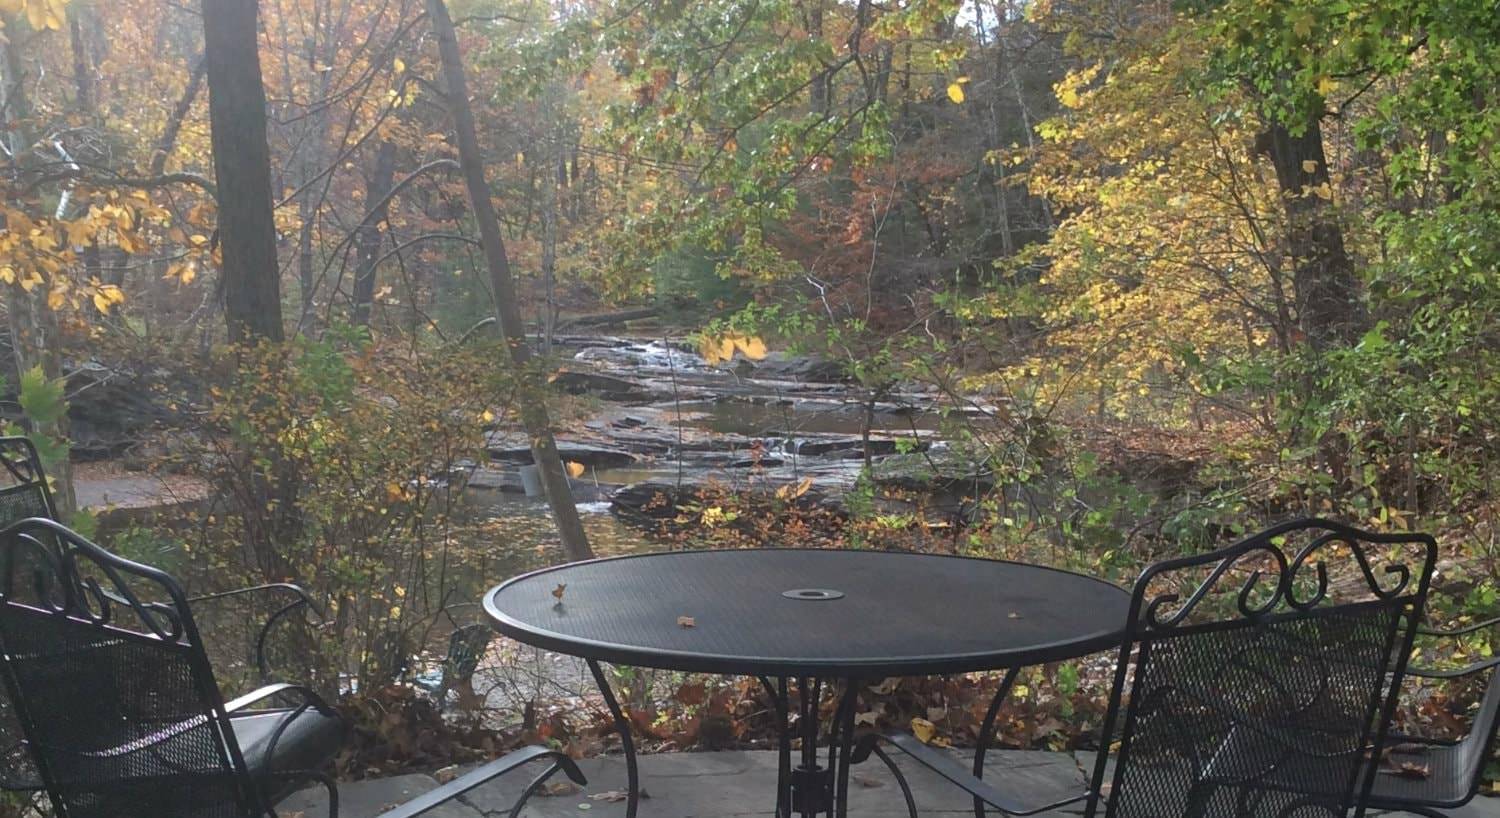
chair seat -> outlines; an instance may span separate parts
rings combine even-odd
[[[279,773],[320,770],[333,760],[342,747],[348,725],[336,716],[323,713],[314,708],[299,711],[290,709],[260,710],[231,714],[231,725],[251,776],[262,783],[269,798],[274,802],[305,781],[305,778],[293,779],[275,776]],[[277,731],[284,722],[286,726],[276,738]]]
[[[1371,798],[1373,805],[1389,805],[1396,807],[1412,804],[1439,806],[1458,806],[1469,800],[1473,795],[1475,766],[1477,742],[1466,742],[1458,744],[1398,744],[1376,777]]]

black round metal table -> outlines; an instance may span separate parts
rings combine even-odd
[[[867,550],[755,549],[669,552],[593,560],[540,570],[511,579],[488,592],[483,605],[499,631],[523,643],[586,659],[621,734],[630,784],[626,816],[635,816],[639,787],[630,729],[598,662],[684,671],[759,677],[772,695],[782,719],[781,774],[777,797],[777,816],[844,815],[857,692],[860,680],[1004,669],[1008,671],[983,723],[974,769],[979,773],[999,706],[1020,667],[1081,656],[1118,644],[1129,605],[1128,593],[1111,584],[1073,572],[1019,563],[950,556]],[[823,680],[844,679],[845,691],[830,729],[828,765],[818,765],[818,695]],[[799,685],[801,764],[792,769],[789,718],[791,679]]]

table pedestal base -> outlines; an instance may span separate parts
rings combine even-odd
[[[858,679],[845,679],[843,692],[829,727],[826,762],[821,765],[818,748],[821,731],[819,705],[824,681],[806,676],[797,679],[798,709],[796,725],[789,724],[791,679],[759,677],[777,712],[779,740],[776,818],[847,818],[850,767],[854,762],[854,720],[860,683]],[[636,818],[640,799],[639,771],[630,725],[597,661],[588,660],[588,665],[621,738],[627,773],[626,818]],[[974,774],[982,777],[985,754],[992,738],[999,707],[1008,694],[1017,673],[1016,669],[1007,670],[983,720],[975,749]],[[919,816],[909,786],[894,761],[876,746],[871,748],[899,782],[911,818]],[[985,805],[976,797],[974,806],[975,818],[986,818]],[[799,736],[798,764],[793,768],[793,729]]]

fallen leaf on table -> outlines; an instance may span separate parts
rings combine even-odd
[[[546,797],[555,797],[578,794],[581,790],[581,787],[575,783],[570,781],[562,781],[560,782],[550,782],[543,787],[540,794]]]
[[[679,616],[677,619],[677,623],[680,627],[687,628],[692,628],[696,626],[695,618],[688,616]]]
[[[1020,614],[1016,612],[1012,612],[1008,614],[1008,619],[1017,619],[1021,618]]]
[[[628,800],[629,794],[627,791],[611,790],[592,795],[590,798],[595,801],[610,803],[624,802]],[[649,793],[643,789],[640,792],[641,799],[650,799]]]
[[[558,584],[556,588],[550,593],[560,602],[562,601],[566,588],[566,584]]]

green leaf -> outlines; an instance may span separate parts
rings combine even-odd
[[[63,379],[48,380],[39,365],[22,374],[20,384],[19,401],[26,416],[37,423],[48,424],[59,421],[67,410]]]

